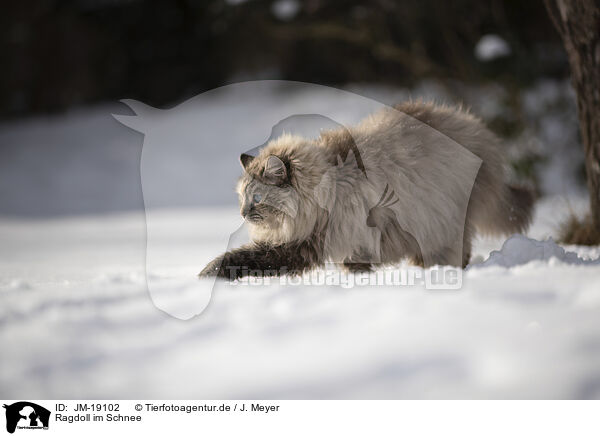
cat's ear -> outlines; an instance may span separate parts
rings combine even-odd
[[[245,153],[242,153],[239,159],[242,166],[245,171],[250,163],[254,158],[255,157]]]
[[[272,155],[268,157],[265,167],[263,175],[266,180],[271,183],[278,184],[284,182],[287,178],[287,170],[285,165],[283,161],[277,156]]]

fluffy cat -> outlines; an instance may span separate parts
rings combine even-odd
[[[244,153],[240,158],[244,172],[237,186],[242,215],[250,225],[251,244],[222,254],[203,269],[199,276],[215,275],[232,280],[247,275],[299,274],[328,262],[340,263],[351,270],[369,270],[375,265],[396,263],[406,258],[421,266],[443,265],[466,266],[470,257],[473,233],[506,234],[524,231],[530,223],[534,196],[527,189],[511,186],[505,182],[504,160],[497,139],[476,117],[459,107],[451,107],[422,102],[407,102],[369,116],[356,126],[323,132],[315,141],[286,134],[269,142],[255,158]]]

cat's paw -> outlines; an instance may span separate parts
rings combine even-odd
[[[210,262],[198,275],[198,277],[223,277],[222,272],[223,256],[219,256],[219,257]]]
[[[198,277],[216,277],[232,281],[242,277],[241,268],[232,266],[232,257],[230,253],[226,253],[211,261],[198,275]]]
[[[209,263],[198,275],[199,278],[212,277],[217,276],[218,270],[210,264]]]

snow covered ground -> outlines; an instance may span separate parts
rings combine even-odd
[[[466,272],[461,291],[437,291],[414,287],[354,287],[350,289],[321,286],[218,286],[205,313],[189,321],[179,321],[156,309],[149,298],[144,276],[144,218],[140,213],[97,217],[1,221],[0,340],[2,347],[0,390],[3,397],[94,398],[170,397],[179,398],[600,398],[600,272],[598,249],[565,247],[580,256],[566,255],[552,243],[542,244],[516,237],[500,252]],[[548,199],[541,203],[531,235],[544,240],[564,200]],[[194,288],[183,280],[174,286],[164,286],[165,293],[180,304],[195,304]],[[199,269],[186,256],[195,243],[182,244],[179,259],[182,277]],[[482,240],[477,246],[478,259],[487,258],[490,249],[502,246],[502,240]],[[227,211],[190,211],[200,222],[215,221]],[[165,214],[165,222],[178,223],[181,213]],[[209,257],[223,248],[209,245],[202,246]]]
[[[351,288],[288,285],[242,286],[217,285],[205,313],[184,322],[156,309],[149,295],[145,278],[146,232],[139,182],[140,136],[110,120],[111,109],[100,108],[49,119],[5,125],[0,133],[3,144],[0,235],[0,396],[7,398],[401,398],[600,398],[600,249],[558,245],[548,240],[571,209],[581,213],[585,206],[585,197],[550,195],[540,200],[529,236],[477,241],[473,263],[464,274],[462,290],[431,291],[418,286],[355,286]],[[198,232],[192,237],[180,238],[169,259],[176,267],[170,278],[156,277],[160,299],[183,307],[197,304],[194,275],[210,258],[224,249],[214,232],[227,233],[239,219],[234,203],[212,204],[201,208],[175,204],[163,209],[153,231],[170,235],[183,224],[197,223]]]

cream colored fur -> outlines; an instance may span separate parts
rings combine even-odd
[[[475,231],[486,233],[510,233],[524,230],[530,221],[531,197],[526,194],[520,196],[505,183],[504,161],[497,138],[475,117],[460,108],[420,102],[410,102],[373,114],[354,127],[324,133],[315,141],[296,136],[284,135],[268,143],[248,165],[237,187],[242,208],[257,192],[272,212],[268,220],[251,226],[251,236],[254,241],[276,244],[314,240],[315,246],[322,250],[322,259],[334,262],[349,262],[370,264],[395,263],[406,257],[426,266],[437,264],[465,265],[470,254],[471,239]],[[289,184],[271,185],[260,180],[269,156],[276,156],[289,163]],[[369,226],[381,201],[384,191],[389,198],[386,216],[394,216],[395,220]]]

